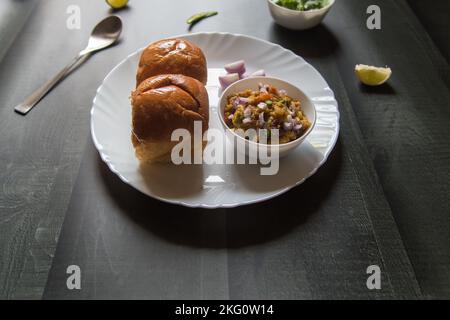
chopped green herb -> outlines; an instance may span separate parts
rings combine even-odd
[[[276,3],[278,5],[292,10],[305,11],[317,9],[320,9],[328,5],[329,1],[330,0],[277,0]]]
[[[279,0],[275,3],[286,8],[294,10],[298,10],[297,9],[299,5],[299,1],[297,0]]]

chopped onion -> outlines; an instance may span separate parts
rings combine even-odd
[[[232,120],[234,118],[234,114],[230,114],[228,117],[229,120]]]
[[[264,117],[264,112],[261,112],[259,115],[259,121],[261,126],[264,125],[265,122]]]
[[[251,99],[242,97],[236,96],[238,97],[234,98],[233,103],[234,108],[236,108],[240,105],[244,105],[250,101],[250,100]]]
[[[286,96],[287,95],[287,91],[283,89],[279,89],[281,90],[278,90],[279,95],[282,97]]]
[[[248,107],[244,110],[244,117],[250,117],[251,115],[251,109],[252,108]]]
[[[241,104],[245,104],[249,102],[251,100],[248,98],[242,97],[238,97],[239,103]]]
[[[266,76],[265,71],[264,69],[259,69],[261,70],[258,70],[250,74],[249,77],[255,77],[262,76]]]
[[[291,122],[284,122],[283,124],[284,130],[289,131],[290,129],[291,131],[293,126]]]
[[[302,124],[298,124],[294,126],[294,130],[297,131],[298,131],[302,128]]]
[[[259,107],[257,108],[264,109],[267,107],[267,104],[263,102],[260,102],[257,106]]]
[[[264,85],[260,83],[259,86],[259,91],[263,93],[268,93],[269,86],[268,85]]]
[[[238,73],[239,75],[243,75],[245,72],[245,62],[244,60],[240,60],[228,64],[224,66],[224,67],[228,74],[229,73]]]
[[[242,122],[244,123],[242,124],[247,124],[251,122],[252,121],[251,118],[247,117],[245,117]]]
[[[221,85],[222,89],[224,89],[226,88],[233,83],[239,80],[239,74],[237,73],[232,73],[230,74],[219,76],[219,81]]]

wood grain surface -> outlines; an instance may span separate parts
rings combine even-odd
[[[321,26],[305,32],[289,31],[274,24],[263,0],[194,1],[132,0],[129,8],[118,12],[124,22],[123,38],[118,45],[94,56],[66,79],[25,118],[12,112],[13,106],[60,68],[83,47],[92,26],[110,12],[103,1],[76,1],[82,12],[81,30],[68,30],[66,9],[73,1],[44,1],[38,3],[0,64],[0,184],[0,298],[193,298],[255,299],[340,298],[376,299],[450,297],[450,201],[448,197],[450,170],[448,63],[405,0],[376,0],[382,9],[382,30],[370,31],[365,28],[367,0],[340,0]],[[248,34],[277,43],[302,56],[322,73],[336,94],[341,112],[341,135],[332,156],[320,171],[302,185],[275,199],[259,204],[233,209],[208,211],[167,205],[147,197],[121,182],[101,161],[91,141],[89,131],[89,112],[95,91],[108,71],[130,53],[156,39],[188,32],[184,22],[187,16],[205,10],[219,10],[219,15],[199,23],[193,31],[223,31]],[[353,73],[355,63],[389,65],[395,74],[386,86],[369,89],[358,84]],[[382,291],[369,291],[366,286],[366,267],[376,263],[382,268]],[[82,290],[69,291],[66,286],[66,267],[73,263],[82,268]],[[247,12],[253,13],[246,20],[241,16]]]
[[[447,61],[448,63],[450,60],[450,34],[448,31],[450,27],[448,0],[435,0],[432,2],[421,0],[408,0],[408,4],[420,20],[421,23]]]

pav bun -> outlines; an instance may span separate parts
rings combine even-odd
[[[207,91],[201,82],[191,77],[179,74],[165,74],[152,77],[145,80],[133,91],[131,96],[132,108],[132,141],[137,158],[144,163],[169,162],[172,148],[179,142],[170,140],[173,131],[180,128],[187,129],[190,133],[194,133],[194,121],[201,121],[203,134],[208,128],[209,114],[209,104]]]
[[[149,45],[143,52],[141,56],[136,77],[137,86],[146,79],[153,76],[161,74],[182,74],[198,80],[205,85],[207,81],[207,63],[204,55],[200,48],[188,41],[183,39],[163,39]]]

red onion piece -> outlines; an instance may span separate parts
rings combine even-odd
[[[227,88],[228,86],[237,81],[240,80],[239,75],[238,73],[232,73],[230,74],[219,76],[219,81],[222,88],[223,89]]]
[[[293,126],[291,122],[284,122],[283,124],[284,130],[288,131],[292,130]]]
[[[263,69],[259,69],[261,70],[258,70],[250,74],[249,77],[265,76],[266,76],[265,70]]]
[[[235,108],[239,106],[240,105],[245,105],[251,100],[248,98],[238,96],[236,97],[235,97],[233,101],[233,105]]]
[[[239,97],[236,99],[240,102],[238,103],[244,105],[250,101],[250,99],[248,98],[243,97]]]
[[[258,85],[259,89],[260,92],[264,93],[268,93],[269,86],[268,85],[259,83]]]
[[[261,126],[264,125],[265,121],[264,118],[264,114],[262,111],[259,115],[259,121]]]
[[[256,106],[261,109],[265,109],[267,106],[267,104],[263,102],[261,102]]]
[[[241,75],[243,75],[245,72],[245,62],[244,60],[240,60],[228,64],[224,66],[224,67],[228,74],[229,73],[237,73]]]
[[[251,122],[252,121],[251,118],[247,117],[245,117],[242,122],[245,124],[247,124]]]

